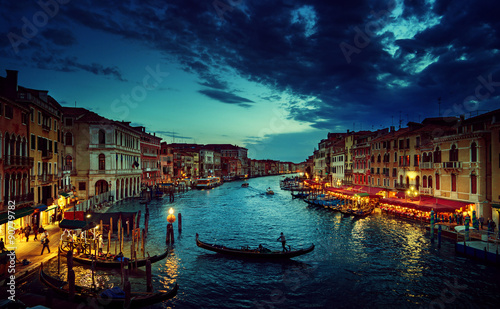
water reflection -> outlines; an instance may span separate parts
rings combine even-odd
[[[305,307],[326,308],[334,306],[343,308],[358,307],[429,307],[434,300],[439,300],[447,282],[460,286],[467,285],[447,307],[465,307],[469,304],[480,304],[485,307],[496,307],[500,300],[497,296],[499,269],[478,264],[473,261],[455,256],[453,243],[444,239],[440,249],[430,242],[424,230],[418,225],[380,214],[358,219],[343,217],[338,213],[311,207],[299,199],[292,199],[289,193],[278,189],[280,177],[248,179],[249,188],[241,188],[241,182],[232,182],[211,190],[188,192],[170,204],[168,199],[151,203],[149,229],[146,247],[150,253],[159,252],[165,248],[167,210],[171,207],[184,218],[182,235],[174,228],[176,241],[171,254],[164,260],[152,265],[154,290],[167,290],[176,281],[180,287],[178,297],[162,306],[176,308],[293,308]],[[202,240],[234,247],[246,245],[256,247],[261,243],[268,248],[278,250],[282,246],[275,240],[283,231],[293,248],[307,247],[313,242],[316,247],[314,251],[285,263],[242,260],[208,252],[196,246],[194,234],[199,233]],[[120,285],[120,272],[99,270],[95,280],[100,284]],[[133,289],[145,291],[144,269],[131,274]],[[92,284],[88,269],[78,266],[74,268],[82,285]],[[144,206],[131,202],[115,206],[121,211],[144,210]],[[266,196],[264,190],[269,186],[275,191],[275,196]]]

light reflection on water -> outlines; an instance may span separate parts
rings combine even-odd
[[[241,182],[228,183],[213,190],[188,192],[171,204],[166,200],[150,204],[150,226],[146,249],[152,254],[165,250],[166,220],[170,206],[174,208],[175,214],[182,213],[183,230],[180,236],[175,222],[175,243],[170,257],[152,265],[153,285],[156,290],[167,290],[177,281],[180,287],[178,297],[160,306],[164,308],[294,308],[307,307],[326,308],[401,307],[439,307],[440,298],[448,283],[468,287],[464,289],[458,288],[454,300],[443,305],[450,307],[474,307],[479,303],[483,306],[496,307],[499,300],[497,296],[499,269],[483,265],[467,259],[455,256],[452,242],[444,239],[440,249],[429,241],[421,226],[381,214],[375,214],[363,219],[343,218],[340,214],[309,207],[301,200],[291,198],[290,193],[279,189],[279,177],[249,179],[250,188],[241,188]],[[234,247],[248,245],[256,248],[260,242],[271,249],[279,249],[280,245],[276,240],[280,232],[284,232],[291,246],[297,248],[305,247],[313,243],[317,246],[313,252],[286,262],[245,261],[221,256],[198,248],[195,243],[195,234],[199,233],[202,240]],[[120,286],[120,271],[99,271],[98,282]],[[145,267],[131,273],[132,289],[145,291]],[[144,210],[144,206],[137,203],[115,205],[116,211]],[[92,281],[87,269],[82,284],[90,285]],[[269,186],[275,191],[275,196],[267,196],[264,190]],[[84,272],[83,267],[77,265],[77,274]]]

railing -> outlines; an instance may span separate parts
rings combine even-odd
[[[423,188],[421,186],[419,190],[420,194],[431,195],[433,194],[433,188]]]
[[[433,163],[431,162],[421,162],[420,165],[420,169],[433,169]]]
[[[53,175],[51,174],[41,174],[43,175],[38,175],[38,180],[43,183],[52,182],[53,178]]]
[[[53,152],[51,151],[46,151],[42,152],[42,160],[45,160],[52,159],[53,155]]]
[[[462,168],[462,162],[456,161],[451,161],[447,162],[443,162],[443,168],[452,169],[457,169]]]
[[[396,189],[407,189],[409,188],[409,184],[400,183],[396,183],[395,186]]]
[[[7,155],[6,157],[5,155],[4,166],[7,167],[24,167],[29,168],[33,167],[34,161],[33,157],[19,156]]]
[[[27,194],[12,196],[6,195],[4,200],[7,201],[13,201],[17,204],[24,203],[33,202],[34,200],[34,194],[32,193],[27,193]]]
[[[49,125],[45,124],[43,124],[41,125],[43,130],[46,131],[50,131],[50,129]]]

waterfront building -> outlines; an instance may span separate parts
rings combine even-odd
[[[161,145],[160,161],[161,169],[161,182],[164,183],[171,183],[174,181],[173,178],[173,161],[174,163],[173,154],[173,150],[175,149],[165,142],[162,142]]]
[[[114,121],[101,116],[84,108],[63,107],[64,117],[64,139],[65,155],[64,160],[65,170],[71,170],[71,181],[75,189],[76,194],[80,200],[85,200],[109,191],[112,200],[117,201],[133,196],[139,193],[141,189],[141,178],[142,174],[141,163],[140,134],[126,122]]]
[[[200,150],[200,177],[206,178],[204,177],[214,176],[214,150],[208,148],[204,148]]]
[[[34,200],[33,192],[30,192],[30,171],[33,166],[33,157],[29,157],[28,146],[28,141],[29,109],[25,106],[3,96],[5,95],[14,98],[16,94],[15,92],[10,95],[6,92],[1,79],[0,82],[0,193],[0,237],[6,240],[8,220],[9,221],[8,210],[11,210],[10,214],[14,214],[13,227],[16,230],[31,223],[30,215],[35,211],[32,207]],[[9,205],[16,207],[8,209]]]
[[[161,138],[156,136],[155,134],[150,134],[146,132],[146,128],[142,126],[132,128],[140,134],[140,142],[142,178],[142,185],[149,187],[157,184],[161,182],[160,167],[160,160],[161,142]]]
[[[241,169],[238,175],[235,176],[241,177],[245,177],[245,175],[249,174],[248,157],[248,149],[243,147],[238,146],[229,144],[209,144],[205,145],[205,149],[211,149],[221,154],[221,157],[230,157],[239,159],[241,163]]]
[[[353,184],[362,185],[369,185],[370,177],[370,141],[374,135],[372,132],[364,132],[355,138],[351,150],[352,150],[353,170]]]

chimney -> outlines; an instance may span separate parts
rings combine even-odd
[[[390,132],[394,132],[395,130],[395,126],[390,126]]]
[[[6,75],[4,87],[3,92],[6,97],[12,100],[16,100],[17,98],[18,82],[18,71],[16,70],[6,70],[7,75]]]

